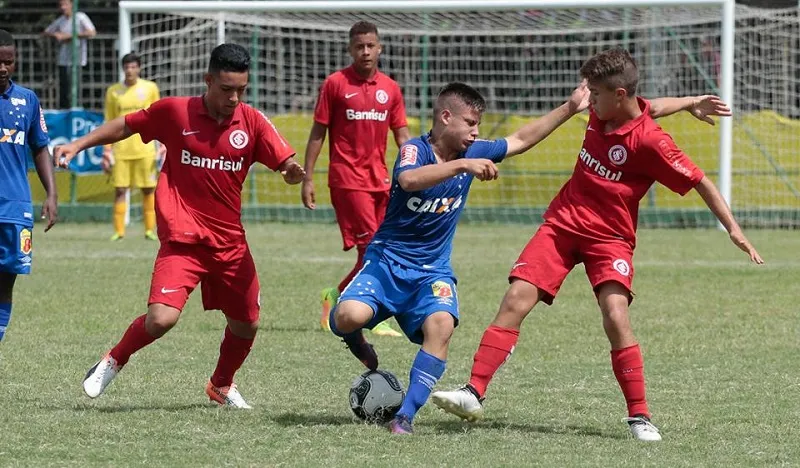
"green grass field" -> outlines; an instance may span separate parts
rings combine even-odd
[[[13,322],[0,348],[0,381],[4,402],[0,417],[0,466],[512,466],[767,466],[800,464],[800,379],[797,368],[800,237],[788,231],[749,231],[768,264],[756,268],[717,231],[644,230],[635,259],[637,297],[632,308],[633,324],[644,349],[650,404],[665,441],[650,445],[633,441],[621,418],[625,416],[624,402],[610,368],[608,348],[596,306],[581,266],[569,277],[555,305],[535,310],[525,323],[517,350],[490,387],[484,422],[467,426],[429,405],[420,412],[413,438],[391,437],[384,429],[354,422],[347,401],[348,386],[363,368],[333,336],[317,330],[319,289],[337,283],[355,257],[342,252],[335,225],[256,224],[247,231],[261,277],[264,309],[261,334],[237,381],[253,412],[230,411],[211,406],[202,391],[215,363],[224,320],[218,312],[202,312],[198,295],[193,296],[179,325],[164,338],[137,354],[103,396],[93,401],[82,395],[81,381],[86,370],[117,340],[133,317],[143,313],[156,246],[137,237],[141,229],[133,225],[130,239],[115,245],[106,241],[110,225],[58,225],[46,236],[36,226],[34,273],[18,281]],[[462,321],[454,336],[447,371],[438,388],[458,386],[467,378],[473,353],[504,292],[507,271],[533,231],[532,226],[468,225],[458,231],[453,263],[459,276]],[[384,366],[404,381],[417,348],[403,339],[378,338],[374,340]]]

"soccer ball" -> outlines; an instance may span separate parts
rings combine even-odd
[[[378,370],[374,371],[367,371],[355,379],[350,389],[349,396],[350,406],[354,414],[360,419],[371,423],[382,424],[388,423],[400,408],[405,395],[403,388],[396,376],[387,371]]]

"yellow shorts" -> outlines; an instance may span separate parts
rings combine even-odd
[[[139,158],[141,159],[121,160],[117,160],[112,168],[112,179],[114,187],[119,188],[152,188],[156,186],[157,176],[156,162],[155,158]]]

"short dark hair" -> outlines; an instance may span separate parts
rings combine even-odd
[[[208,68],[208,73],[217,73],[222,71],[229,72],[245,72],[249,71],[251,59],[249,54],[245,48],[237,44],[229,43],[224,43],[216,47],[212,50]]]
[[[482,113],[486,110],[486,102],[482,95],[474,88],[466,84],[459,82],[453,82],[444,86],[439,93],[437,99],[437,107],[442,105],[448,98],[455,97],[468,107]]]
[[[620,48],[612,48],[599,53],[587,60],[580,69],[580,75],[591,83],[603,85],[613,89],[621,88],[625,89],[628,95],[632,97],[636,95],[638,84],[638,68],[633,58],[627,50]]]
[[[139,66],[141,66],[141,58],[138,54],[134,52],[132,52],[125,54],[121,59],[121,63],[123,67],[128,64],[131,63],[135,63]]]
[[[379,36],[377,26],[373,23],[365,21],[359,21],[352,26],[349,31],[349,38],[351,42],[356,36],[364,34],[373,33],[377,36]]]
[[[7,47],[11,46],[12,48],[15,44],[14,43],[14,39],[12,35],[12,34],[5,30],[0,29],[0,47]]]

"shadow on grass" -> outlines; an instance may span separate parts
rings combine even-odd
[[[612,430],[604,431],[594,428],[586,426],[570,425],[554,425],[509,423],[502,420],[494,420],[471,424],[460,421],[442,421],[430,422],[425,424],[436,432],[443,433],[467,433],[475,429],[488,430],[511,431],[526,433],[533,433],[547,435],[576,435],[598,437],[612,439],[625,439],[629,438],[627,431],[617,430]]]
[[[360,424],[361,422],[351,416],[339,414],[311,414],[289,413],[284,413],[277,415],[266,415],[267,419],[279,425],[286,427],[311,426],[325,425],[338,426]]]
[[[218,406],[210,403],[185,403],[163,404],[137,404],[110,406],[96,406],[86,403],[77,403],[72,406],[72,410],[84,412],[83,411],[103,413],[121,413],[144,412],[175,412],[194,411],[202,409],[214,409]],[[60,407],[56,409],[65,409]]]

